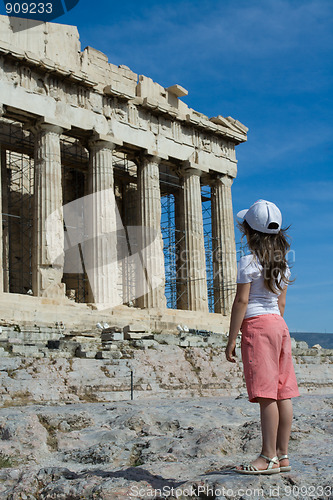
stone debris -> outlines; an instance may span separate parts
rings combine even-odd
[[[134,392],[141,398],[162,397],[181,397],[189,394],[207,396],[232,396],[246,391],[243,377],[239,337],[236,346],[238,361],[234,366],[226,361],[224,352],[228,335],[211,333],[203,335],[199,331],[179,334],[176,327],[174,334],[138,331],[138,325],[127,325],[123,328],[110,326],[106,330],[72,331],[55,334],[52,340],[40,339],[41,332],[37,328],[25,329],[26,339],[15,339],[14,335],[21,333],[19,325],[2,327],[0,354],[0,393],[2,405],[33,403],[52,403],[85,401],[106,402],[127,399],[130,389],[130,372],[133,371]],[[333,350],[311,347],[305,343],[293,341],[293,355],[296,374],[302,394],[325,394],[333,379]],[[130,338],[125,339],[125,330]]]
[[[115,331],[107,332],[103,331],[101,335],[101,339],[104,344],[109,341],[119,341],[124,340],[124,333],[119,331]]]
[[[147,330],[147,326],[145,329],[145,326],[141,324],[137,324],[139,325],[126,325],[123,330],[124,335],[124,339],[129,340],[149,339],[153,339],[155,337],[148,331]]]

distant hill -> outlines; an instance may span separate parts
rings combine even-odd
[[[307,342],[310,347],[316,344],[320,344],[324,348],[329,349],[333,349],[333,333],[298,332],[290,332],[290,336],[297,340],[301,340]]]

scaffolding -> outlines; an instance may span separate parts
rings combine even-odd
[[[168,193],[161,197],[161,229],[163,241],[164,262],[165,270],[165,292],[167,304],[167,307],[173,309],[177,309],[177,277],[176,261],[177,257],[176,244],[176,236],[177,234],[175,224],[175,198],[173,193]]]
[[[32,268],[31,259],[32,237],[33,215],[33,160],[27,155],[8,150],[6,153],[6,173],[7,192],[3,192],[4,202],[3,219],[3,237],[5,244],[4,253],[5,257],[4,262],[5,287],[9,292],[22,294],[31,293],[32,285]]]
[[[86,237],[84,229],[84,224],[83,213],[77,220],[79,227],[72,228],[66,224],[66,216],[64,219],[64,234],[66,247],[63,280],[66,286],[66,294],[70,299],[80,303],[87,303],[88,287],[88,279],[83,262],[84,244]],[[79,140],[62,136],[60,141],[62,168],[63,206],[68,204],[83,197],[85,193],[85,172],[87,171],[89,159],[88,152],[83,146]],[[80,235],[79,239],[80,243],[72,249],[69,244],[68,233],[71,229],[75,229],[76,233]]]
[[[206,272],[207,287],[208,301],[208,306],[209,312],[215,312],[214,284],[213,256],[213,246],[212,228],[211,205],[211,187],[208,185],[202,185],[201,188],[202,212],[203,220],[204,240],[205,246]]]

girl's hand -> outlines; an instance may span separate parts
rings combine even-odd
[[[232,343],[228,342],[225,353],[226,355],[226,359],[230,362],[236,363],[236,358],[235,360],[236,355],[235,351],[236,343],[234,340]]]

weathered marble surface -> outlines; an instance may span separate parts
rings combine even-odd
[[[79,404],[48,406],[37,405],[5,408],[0,411],[1,465],[7,467],[0,470],[0,499],[110,499],[187,498],[245,499],[254,498],[310,498],[319,499],[332,497],[332,470],[333,428],[332,417],[333,393],[326,396],[304,396],[294,399],[294,417],[290,445],[292,472],[269,476],[241,476],[230,470],[233,465],[253,459],[260,449],[259,405],[248,403],[246,396],[232,397],[136,400],[111,403]],[[207,488],[216,492],[209,496]],[[164,488],[164,497],[157,491]]]
[[[155,340],[115,341],[102,346],[99,338],[78,336],[62,343],[59,349],[48,349],[43,343],[30,345],[13,344],[10,352],[4,351],[0,357],[0,406],[6,406],[30,404],[92,402],[107,402],[129,399],[131,383],[131,369],[134,375],[134,394],[141,399],[198,396],[235,396],[246,391],[244,381],[239,349],[237,348],[238,362],[233,364],[226,361],[224,350],[226,339],[222,336],[211,336],[206,343],[200,336],[187,335],[184,340],[176,336],[164,335],[155,335]],[[325,394],[333,392],[333,350],[316,349],[302,348],[302,343],[295,344],[293,351],[295,370],[301,394]],[[21,339],[10,339],[14,342]],[[99,355],[103,359],[95,359]]]

